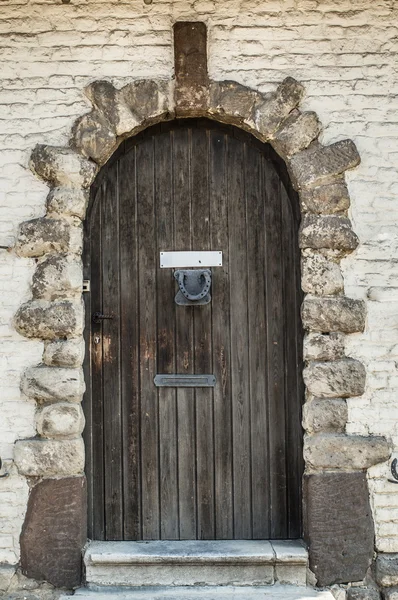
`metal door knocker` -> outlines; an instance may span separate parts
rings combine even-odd
[[[191,270],[175,270],[174,275],[179,287],[179,290],[175,297],[175,301],[177,305],[203,305],[208,304],[211,300],[210,290],[211,286],[211,269],[195,269]]]

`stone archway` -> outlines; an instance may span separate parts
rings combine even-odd
[[[307,433],[304,446],[305,472],[306,537],[310,545],[310,566],[321,585],[362,580],[373,556],[373,531],[365,469],[390,457],[386,439],[345,434],[347,415],[346,397],[362,395],[365,385],[364,365],[344,355],[344,336],[365,329],[365,303],[346,297],[339,261],[359,243],[347,215],[350,201],[343,173],[359,164],[360,159],[354,143],[347,139],[325,147],[317,140],[322,128],[315,112],[302,112],[298,109],[305,88],[291,77],[284,80],[273,93],[263,94],[234,82],[209,81],[203,61],[203,29],[196,24],[178,24],[199,31],[190,38],[189,44],[197,43],[196,63],[187,66],[183,59],[190,55],[185,37],[179,46],[176,32],[176,81],[139,80],[117,90],[107,81],[95,81],[84,90],[94,109],[75,122],[69,147],[36,146],[31,155],[31,169],[50,186],[46,216],[21,224],[16,250],[19,256],[38,259],[32,283],[32,300],[21,306],[15,318],[15,327],[23,336],[45,340],[43,363],[23,373],[22,392],[37,402],[37,437],[15,443],[15,461],[20,473],[30,478],[33,488],[22,538],[22,568],[28,576],[45,579],[58,586],[73,587],[80,582],[81,548],[85,542],[84,447],[81,435],[84,424],[80,403],[85,389],[81,366],[83,358],[82,251],[82,229],[89,189],[99,169],[123,140],[152,124],[177,117],[202,116],[239,126],[263,141],[268,142],[285,161],[302,206],[300,245],[302,253],[302,289],[306,294],[302,308],[302,319],[306,334],[304,345],[306,400],[302,422]],[[325,524],[332,502],[336,517]],[[64,544],[59,544],[59,522],[64,529]],[[348,499],[354,493],[355,505]],[[345,557],[340,554],[344,543]]]

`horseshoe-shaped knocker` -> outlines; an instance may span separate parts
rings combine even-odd
[[[208,304],[211,300],[210,290],[211,286],[211,269],[194,269],[192,270],[179,270],[175,271],[174,276],[177,281],[179,287],[179,291],[175,298],[175,302],[179,305],[201,305]]]

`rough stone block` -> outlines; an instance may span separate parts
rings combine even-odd
[[[7,591],[11,583],[11,581],[14,575],[16,570],[16,566],[12,565],[7,565],[3,564],[5,565],[0,565],[0,592],[4,592]]]
[[[305,292],[323,296],[337,294],[343,290],[344,286],[343,278],[339,264],[330,261],[321,254],[313,254],[302,259],[302,276],[301,283],[303,291]]]
[[[381,596],[379,591],[375,588],[371,587],[350,587],[347,591],[347,600],[380,600]],[[394,600],[398,600],[398,597]]]
[[[81,434],[84,428],[85,421],[81,406],[77,404],[63,403],[56,403],[45,407],[37,412],[36,419],[37,432],[44,437],[51,438],[75,437]]]
[[[234,124],[238,121],[243,123],[251,127],[255,127],[255,107],[261,100],[262,96],[258,92],[232,81],[224,81],[222,82],[211,82],[210,87],[209,112],[218,116],[224,122],[229,122]]]
[[[75,187],[88,188],[93,181],[98,170],[97,165],[78,154],[73,150],[68,148],[42,145],[37,145],[31,154],[30,167],[39,177],[57,187]]]
[[[331,361],[344,357],[344,335],[337,333],[324,334],[320,333],[308,333],[304,339],[304,360],[314,360],[318,361],[323,360]]]
[[[365,388],[366,374],[365,367],[359,361],[352,359],[344,359],[327,362],[310,362],[307,367],[303,370],[303,378],[308,391],[315,396],[323,398],[334,397],[340,397],[344,398],[354,396],[359,396],[363,394]]]
[[[304,189],[300,191],[300,198],[304,211],[308,211],[317,214],[327,214],[344,213],[350,207],[350,200],[348,190],[344,180],[343,181],[328,184],[308,189]]]
[[[82,247],[82,228],[74,226],[64,219],[46,218],[40,218],[22,223],[19,228],[16,249],[17,255],[25,257],[39,257],[50,252],[58,252],[81,253]]]
[[[374,529],[370,506],[366,474],[357,472],[350,473],[335,473],[313,474],[304,477],[305,531],[310,550],[310,568],[317,578],[319,586],[363,580],[373,558]]]
[[[333,215],[324,216],[308,215],[304,215],[300,226],[299,237],[299,242],[300,248],[310,248],[317,249],[326,248],[350,251],[354,250],[358,245],[358,239],[352,228],[350,220],[344,217]]]
[[[118,122],[117,104],[118,100],[118,90],[113,85],[113,84],[105,80],[98,80],[91,83],[84,88],[84,93],[98,111],[102,114],[115,132]]]
[[[37,266],[32,279],[32,291],[33,297],[37,299],[53,300],[82,294],[83,273],[81,261],[77,261],[75,257],[69,257],[65,255],[50,255]]]
[[[398,586],[398,553],[379,553],[376,559],[375,570],[376,576],[376,580],[379,585],[385,587],[389,587]]]
[[[363,301],[348,298],[343,296],[318,298],[306,296],[302,305],[302,321],[305,329],[315,332],[334,332],[338,331],[346,333],[360,332],[364,330],[365,324],[365,305]]]
[[[32,300],[22,305],[17,312],[14,319],[15,328],[20,334],[30,338],[39,338],[45,340],[53,340],[58,338],[71,337],[82,335],[83,329],[83,306],[81,302],[73,302],[66,300],[59,300],[51,302],[43,300]]]
[[[388,443],[384,437],[372,436],[367,437],[363,436],[349,435],[334,433],[319,433],[306,436],[304,444],[304,455],[306,462],[306,468],[310,470],[329,469],[350,471],[348,470],[363,470],[381,462],[387,461],[391,453]],[[357,581],[363,578],[356,578]]]
[[[288,117],[292,110],[296,108],[300,102],[304,94],[304,87],[291,77],[287,77],[278,87],[276,92],[263,96],[263,101],[258,104],[256,108],[256,128],[265,139],[272,138],[274,134],[284,120]]]
[[[298,190],[307,187],[314,187],[332,181],[347,170],[356,167],[360,162],[360,157],[353,140],[343,140],[326,147],[318,145],[307,149],[293,156],[290,162],[290,169],[293,186]]]
[[[76,188],[55,187],[49,193],[46,201],[47,209],[47,213],[76,217],[80,219],[84,219],[88,203],[89,194],[87,190]]]
[[[325,432],[344,432],[348,417],[347,405],[345,399],[336,398],[331,399],[315,399],[304,404],[303,409],[303,427],[308,433]]]
[[[116,129],[117,135],[121,135],[130,131],[138,125],[142,126],[147,122],[154,122],[165,116],[171,119],[173,117],[174,105],[172,98],[172,83],[166,80],[137,80],[123,87],[118,94],[119,103],[118,106],[118,123]]]
[[[27,576],[40,580],[45,580],[57,587],[62,587],[70,589],[79,585],[82,577],[82,550],[86,540],[86,485],[84,477],[43,480],[32,489],[29,499],[27,511],[21,537],[21,566],[23,571]]]
[[[43,357],[43,362],[49,366],[68,367],[72,368],[81,366],[83,362],[85,350],[85,346],[83,338],[78,338],[80,339],[59,340],[47,343],[44,350]]]
[[[85,389],[84,378],[82,369],[75,369],[43,366],[28,368],[23,375],[21,382],[21,389],[26,396],[39,402],[67,401],[70,402],[80,402]]]
[[[75,123],[72,132],[71,144],[75,148],[84,156],[93,160],[100,165],[104,163],[112,154],[117,145],[116,136],[109,123],[99,111],[93,110],[92,112],[85,115],[78,119]]]
[[[317,138],[321,130],[321,124],[315,112],[307,112],[301,113],[298,111],[294,111],[285,121],[280,129],[276,131],[272,140],[271,144],[279,155],[287,158],[303,150],[309,146],[313,140]]]
[[[20,474],[30,477],[64,477],[80,475],[84,472],[84,444],[81,438],[76,439],[60,440],[38,439],[19,440],[15,443],[14,450],[14,460],[17,468]]]
[[[388,588],[383,590],[383,596],[384,600],[398,600],[398,588],[396,587],[394,588]],[[375,595],[375,600],[377,600],[377,598]],[[377,597],[380,598],[380,595]]]

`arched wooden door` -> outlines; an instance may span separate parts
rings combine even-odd
[[[102,540],[299,538],[301,531],[301,489],[302,461],[301,404],[302,399],[299,253],[297,237],[299,217],[297,200],[289,185],[284,166],[269,146],[236,129],[204,120],[182,120],[151,128],[124,143],[101,172],[93,186],[85,239],[85,279],[90,280],[91,291],[86,294],[86,393],[85,397],[87,465],[89,496],[89,538]],[[203,306],[177,306],[173,300],[178,288],[171,269],[159,269],[159,252],[175,250],[222,250],[224,266],[212,268],[212,302]],[[217,382],[214,388],[161,388],[154,385],[154,375],[159,374],[215,374]],[[91,318],[95,311],[114,317],[96,325]]]

